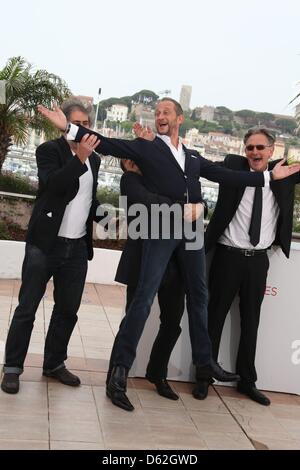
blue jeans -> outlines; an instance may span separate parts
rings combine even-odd
[[[77,320],[77,314],[81,301],[87,270],[87,247],[84,238],[73,240],[59,237],[50,253],[46,255],[37,247],[30,244],[26,245],[25,257],[22,268],[22,283],[19,294],[19,303],[14,313],[6,341],[4,373],[22,373],[37,309],[46,289],[49,280],[53,275],[54,291],[54,306],[45,344],[43,370],[53,370],[62,366],[67,356],[67,346]]]
[[[209,364],[211,359],[211,344],[207,329],[207,304],[208,298],[206,282],[205,257],[204,248],[197,250],[185,250],[185,240],[143,240],[143,251],[139,282],[134,297],[122,322],[113,348],[114,354],[114,364],[121,365],[130,368],[135,358],[137,346],[141,336],[155,296],[157,292],[170,257],[175,251],[184,281],[187,299],[187,307],[189,323],[189,329],[192,351],[193,364],[201,367]]]

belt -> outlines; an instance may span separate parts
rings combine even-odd
[[[227,245],[221,244],[217,244],[218,247],[225,249],[229,251],[235,252],[247,257],[251,257],[253,256],[265,254],[267,253],[267,249],[244,249],[233,247]]]
[[[73,239],[65,237],[58,236],[58,240],[66,243],[75,243],[86,238],[86,236],[85,236],[78,238]]]

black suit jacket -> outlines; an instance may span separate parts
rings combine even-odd
[[[183,171],[177,162],[167,144],[158,137],[151,141],[140,138],[135,139],[131,141],[104,137],[81,126],[80,125],[75,140],[79,142],[87,132],[96,134],[101,140],[99,145],[96,150],[103,155],[109,155],[133,160],[140,168],[144,177],[147,188],[151,192],[169,197],[173,202],[177,201],[194,203],[202,202],[200,176],[210,180],[232,186],[240,187],[251,186],[264,186],[264,179],[262,173],[246,173],[242,171],[238,173],[230,169],[221,167],[210,161],[202,157],[197,151],[188,149],[184,147],[185,155],[185,171]]]
[[[300,182],[300,172],[282,180],[270,182],[270,187],[273,192],[279,208],[279,213],[276,236],[274,244],[280,246],[286,257],[289,257],[292,233],[294,196],[294,185]],[[221,184],[219,188],[219,193],[217,203],[212,217],[205,234],[205,244],[206,252],[211,250],[233,218],[243,196],[245,188],[231,188]],[[236,171],[250,172],[250,168],[246,158],[238,155],[227,155],[224,161],[225,166]],[[278,160],[269,163],[270,170],[274,167]]]
[[[39,188],[33,211],[29,224],[26,241],[40,248],[43,252],[48,253],[51,249],[56,239],[62,221],[66,206],[77,194],[79,187],[79,177],[88,170],[87,165],[81,163],[79,159],[73,155],[69,146],[64,137],[58,139],[46,142],[39,146],[36,151],[37,164],[38,168]],[[97,180],[100,163],[100,158],[97,154],[92,153],[89,159],[93,176],[93,201],[87,221],[87,233],[88,259],[92,259],[93,255],[92,238],[92,226],[93,220],[97,220],[96,215],[96,211],[99,204],[96,198]]]
[[[127,196],[127,210],[133,204],[139,203],[144,205],[149,209],[151,209],[151,204],[171,204],[171,200],[167,197],[152,193],[146,189],[145,184],[144,177],[134,172],[127,171],[122,176],[120,183],[120,191],[122,196]],[[116,273],[115,280],[118,282],[132,286],[136,286],[138,283],[142,257],[142,239],[137,239],[135,240],[128,238],[122,253]],[[128,225],[132,218],[128,218]]]

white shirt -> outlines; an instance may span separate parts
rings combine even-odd
[[[58,234],[58,236],[74,239],[82,238],[86,233],[86,222],[88,217],[92,202],[93,177],[89,160],[88,157],[85,162],[89,170],[79,177],[79,188],[77,193],[73,200],[70,201],[66,207],[60,228]],[[76,154],[72,152],[74,156]]]
[[[157,138],[158,137],[166,143],[170,149],[174,157],[180,166],[183,171],[185,170],[185,153],[181,142],[179,140],[178,149],[171,143],[171,138],[169,137],[170,136],[157,134]]]
[[[265,249],[271,246],[276,236],[277,222],[279,212],[279,208],[272,191],[269,187],[262,187],[262,196],[263,200],[260,239],[259,243],[255,247],[251,244],[248,232],[250,226],[255,188],[253,187],[246,187],[243,196],[236,212],[230,223],[218,241],[219,243],[230,246],[245,249]]]

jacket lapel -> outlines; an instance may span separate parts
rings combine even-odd
[[[276,187],[276,185],[277,187],[276,182],[274,186],[274,181],[270,181],[270,187],[277,201]],[[271,171],[278,162],[280,160],[275,160],[277,161],[269,161],[268,166],[268,170]],[[275,192],[274,190],[275,188]]]
[[[91,152],[93,153],[89,156],[89,160],[91,168],[91,169],[93,176],[93,188],[95,191],[95,186],[97,185],[98,173],[98,171],[96,163],[96,158],[94,152]]]
[[[66,162],[70,159],[73,158],[73,155],[70,147],[68,143],[64,137],[62,135],[62,137],[58,139],[58,143],[61,149],[61,154],[63,158],[64,162]]]
[[[241,187],[243,188],[238,188],[237,201],[237,206],[235,207],[238,207],[244,194],[246,187]],[[250,167],[246,158],[245,157],[242,161],[242,167],[241,169],[246,171],[250,171]]]
[[[191,161],[193,157],[192,158],[193,153],[197,153],[195,152],[197,151],[193,152],[194,151],[187,149],[183,144],[183,148],[185,155],[185,174],[187,174]]]
[[[182,169],[173,155],[169,147],[168,146],[161,138],[157,137],[156,137],[153,142],[155,146],[159,149],[159,151],[164,153],[171,162],[183,173],[184,173]]]

